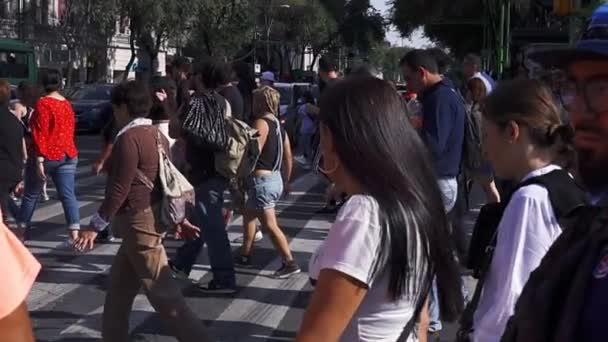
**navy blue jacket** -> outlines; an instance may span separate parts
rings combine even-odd
[[[430,151],[436,174],[439,178],[449,178],[458,176],[460,169],[462,159],[465,127],[465,108],[462,98],[446,81],[442,81],[423,92],[422,97],[422,106],[423,118],[422,137]]]

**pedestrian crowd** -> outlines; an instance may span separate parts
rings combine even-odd
[[[143,81],[127,81],[114,87],[111,98],[113,119],[103,131],[104,146],[92,171],[107,174],[105,198],[87,226],[81,228],[75,184],[78,153],[74,138],[75,125],[72,105],[60,93],[60,78],[49,74],[41,80],[43,91],[25,82],[18,87],[18,100],[11,102],[9,83],[0,80],[0,202],[4,223],[12,215],[15,225],[0,225],[0,269],[5,276],[0,292],[0,341],[34,341],[25,301],[41,266],[22,244],[30,238],[33,215],[48,178],[53,182],[62,205],[69,235],[63,246],[84,253],[105,240],[122,239],[110,271],[101,329],[104,342],[129,341],[129,317],[134,299],[141,289],[178,341],[213,341],[207,330],[187,304],[177,279],[188,279],[203,247],[207,245],[212,281],[195,283],[200,292],[227,295],[239,293],[235,267],[255,267],[255,242],[263,238],[262,231],[269,236],[283,263],[272,275],[280,280],[302,272],[276,216],[279,200],[289,192],[294,166],[318,173],[327,186],[327,205],[318,213],[336,216],[326,238],[309,260],[308,273],[313,289],[296,338],[298,342],[439,340],[443,321],[459,321],[458,342],[605,341],[603,310],[608,306],[608,179],[608,35],[591,24],[576,47],[532,54],[529,58],[564,76],[557,81],[532,79],[518,68],[517,77],[497,82],[483,70],[481,58],[471,53],[464,58],[462,87],[453,75],[451,58],[439,49],[413,50],[404,55],[399,64],[409,91],[404,98],[391,83],[377,78],[371,68],[363,67],[341,77],[336,64],[326,57],[319,62],[320,98],[309,91],[301,93],[293,115],[296,128],[289,130],[280,108],[280,95],[273,72],[263,72],[258,84],[248,65],[209,61],[194,64],[177,57],[169,76]],[[466,205],[474,183],[486,194],[471,236],[463,228],[462,202]],[[233,255],[226,229],[234,210],[243,216],[241,248]],[[170,260],[162,242],[169,237],[186,240]],[[473,293],[468,293],[465,284],[469,274],[478,280]],[[231,198],[231,208],[225,208],[225,198]]]

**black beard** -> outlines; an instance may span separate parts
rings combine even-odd
[[[581,179],[589,192],[594,193],[600,192],[608,189],[608,158],[598,158],[593,151],[585,150],[578,150],[578,169]]]

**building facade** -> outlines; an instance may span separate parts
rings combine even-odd
[[[35,48],[38,66],[42,69],[51,69],[59,71],[72,83],[84,82],[119,82],[128,78],[135,78],[137,71],[154,66],[160,73],[164,74],[167,54],[164,50],[159,53],[158,62],[147,64],[140,51],[136,51],[137,56],[130,70],[125,70],[132,55],[129,40],[130,33],[127,20],[117,18],[115,32],[111,37],[100,39],[91,39],[91,43],[75,48],[69,48],[62,33],[60,26],[67,10],[68,0],[2,0],[0,7],[0,38],[14,39],[23,41]]]

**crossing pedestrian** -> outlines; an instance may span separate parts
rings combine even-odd
[[[251,119],[252,111],[253,96],[253,92],[257,87],[253,70],[253,66],[244,62],[235,62],[233,65],[233,71],[238,84],[236,85],[238,90],[239,90],[243,99],[243,122],[249,123]]]
[[[462,99],[450,81],[441,76],[435,55],[426,50],[413,50],[404,56],[400,62],[401,68],[409,89],[421,95],[422,115],[422,127],[420,131],[422,138],[430,152],[437,183],[441,192],[445,212],[450,213],[455,207],[458,195],[458,177],[462,163],[466,113]],[[429,313],[431,317],[429,331],[436,336],[442,329],[440,309],[438,305],[438,299],[440,295],[433,285],[430,303]]]
[[[188,307],[177,284],[173,279],[162,240],[168,228],[159,221],[161,194],[159,176],[159,155],[156,148],[158,140],[169,154],[169,143],[147,117],[151,108],[151,96],[149,88],[140,81],[131,81],[117,86],[112,91],[112,103],[115,120],[120,129],[117,135],[111,157],[105,198],[98,212],[92,217],[90,225],[82,233],[75,245],[82,251],[91,248],[98,232],[105,230],[111,221],[113,232],[121,237],[122,242],[111,267],[109,285],[104,307],[102,329],[103,340],[109,342],[129,342],[129,318],[134,298],[142,288],[154,308],[164,319],[174,336],[181,342],[208,341],[203,325]],[[138,171],[155,183],[152,191],[137,175]],[[197,228],[184,224],[184,234],[193,233]]]
[[[11,197],[12,192],[17,188],[23,179],[23,171],[25,163],[24,144],[24,136],[25,130],[20,120],[9,110],[10,88],[8,81],[4,80],[0,80],[0,168],[3,172],[0,172],[0,207],[2,210],[2,219],[5,223],[9,213],[14,217],[16,216],[17,208]]]
[[[17,88],[17,98],[14,103],[15,110],[21,112],[20,118],[25,128],[25,144],[24,151],[27,158],[32,157],[28,151],[32,150],[32,144],[33,144],[31,132],[31,119],[35,110],[36,104],[41,94],[39,87],[27,81],[21,81]],[[40,201],[45,202],[50,200],[47,189],[47,181],[44,182]]]
[[[575,130],[574,143],[578,156],[578,173],[587,190],[592,205],[581,212],[570,228],[564,231],[547,252],[539,267],[533,272],[523,289],[516,306],[515,312],[501,340],[505,342],[576,341],[597,342],[606,340],[606,328],[608,321],[605,311],[608,304],[608,198],[608,139],[608,35],[605,29],[608,5],[602,5],[582,33],[581,39],[574,48],[553,50],[532,54],[530,58],[548,68],[555,67],[567,72],[567,77],[559,92],[564,106],[570,113],[571,122]]]
[[[179,108],[188,104],[190,97],[190,91],[191,83],[189,79],[192,69],[192,65],[190,61],[185,57],[181,56],[177,56],[173,61],[171,65],[169,77],[175,82],[177,88],[176,91],[176,103],[178,108]]]
[[[177,111],[177,97],[176,93],[177,89],[175,83],[167,77],[156,76],[152,78],[150,89],[152,93],[152,105],[149,117],[153,122],[153,123],[163,134],[168,139],[170,147],[172,150],[176,140],[169,137],[169,125],[170,119]]]
[[[188,179],[196,188],[196,203],[193,213],[193,221],[204,228],[200,237],[192,241],[186,242],[177,252],[170,264],[177,277],[182,278],[188,277],[204,245],[206,244],[213,275],[213,280],[206,284],[199,284],[199,290],[210,293],[229,294],[236,292],[236,280],[233,261],[233,257],[226,229],[226,221],[223,214],[224,200],[224,193],[228,188],[228,180],[217,172],[215,168],[215,150],[198,144],[183,134],[183,122],[190,109],[188,107],[171,118],[169,130],[172,138],[178,139],[182,138],[185,143],[185,158],[189,166]],[[224,120],[229,106],[226,100],[219,94],[210,90],[200,90],[193,94],[193,99],[200,98],[200,104],[192,115],[197,115],[200,121],[208,124],[217,120]],[[196,68],[196,83],[201,84],[203,75],[200,68]]]
[[[251,256],[256,230],[256,222],[259,218],[262,225],[269,233],[275,247],[281,255],[283,262],[281,267],[273,275],[278,278],[285,278],[300,272],[300,268],[292,255],[287,239],[278,224],[275,208],[279,199],[288,188],[293,166],[290,141],[278,118],[279,114],[277,110],[279,104],[280,94],[272,88],[265,86],[253,92],[253,116],[255,120],[252,126],[259,131],[261,153],[253,173],[247,180],[247,200],[243,217],[244,239],[239,256],[235,263],[244,266],[252,266]]]
[[[322,94],[340,79],[338,72],[339,69],[337,63],[329,57],[322,57],[319,62],[319,76],[320,82],[319,87]],[[346,198],[344,193],[333,184],[329,184],[326,192],[327,202],[324,208],[318,211],[319,214],[334,214],[338,212],[340,205],[344,203]],[[320,134],[317,128],[315,136],[313,136],[314,159],[312,161],[312,167],[313,171],[322,173],[321,169],[323,164],[322,157],[319,147],[320,141]],[[319,108],[314,106],[309,106],[308,108],[312,115],[318,115]]]
[[[245,117],[244,114],[244,99],[237,87],[232,84],[233,78],[233,70],[231,65],[227,63],[219,61],[214,61],[210,66],[211,70],[208,71],[207,76],[203,79],[207,88],[215,90],[227,100],[230,105],[232,116],[237,119],[243,121]]]
[[[482,160],[482,164],[476,169],[470,171],[472,180],[480,185],[485,193],[487,203],[495,203],[500,202],[500,196],[494,180],[493,171],[490,164],[481,155],[478,159]],[[470,120],[474,120],[478,123],[477,127],[480,127],[482,112],[482,103],[488,94],[487,87],[481,75],[475,75],[467,83],[468,96],[469,102]],[[473,153],[473,151],[468,151],[469,153]],[[481,132],[477,133],[481,136]]]
[[[307,169],[310,169],[313,157],[313,138],[315,134],[317,125],[315,116],[309,109],[317,104],[310,90],[302,95],[302,100],[297,109],[297,114],[300,118],[299,136],[297,150],[298,148],[298,155],[294,158]]]
[[[309,273],[315,287],[297,336],[296,342],[337,341],[395,341],[403,334],[408,338],[414,329],[414,324],[425,302],[434,276],[441,293],[442,314],[448,319],[453,319],[462,307],[459,283],[459,274],[449,239],[448,222],[436,180],[428,176],[433,170],[422,142],[404,114],[402,101],[388,82],[371,77],[353,77],[334,84],[322,98],[320,108],[321,149],[324,160],[323,172],[351,196],[341,209],[326,239],[310,261]]]
[[[463,64],[463,72],[465,77],[467,81],[475,77],[479,79],[483,82],[486,89],[487,94],[490,94],[497,85],[495,80],[487,73],[482,70],[482,62],[481,57],[475,54],[471,53],[465,56]]]
[[[75,175],[78,162],[78,151],[75,144],[75,114],[69,101],[60,94],[61,79],[59,75],[52,73],[43,75],[42,82],[46,95],[37,101],[35,110],[30,120],[30,126],[32,137],[31,156],[28,160],[25,171],[25,188],[17,221],[18,226],[22,229],[28,229],[48,175],[52,178],[64,211],[66,221],[70,234],[66,245],[72,245],[77,238],[80,227],[80,218],[79,207],[75,189]]]
[[[474,318],[473,341],[486,342],[499,341],[523,287],[532,272],[540,263],[545,253],[563,231],[556,213],[560,213],[559,203],[551,202],[560,195],[549,185],[524,183],[550,175],[563,174],[558,186],[562,189],[574,189],[572,193],[568,193],[569,200],[578,198],[581,205],[585,203],[583,192],[568,173],[573,164],[575,156],[572,145],[570,126],[562,124],[559,111],[553,100],[551,91],[534,79],[503,83],[485,100],[483,108],[483,147],[498,177],[512,179],[521,184],[507,201],[496,231],[496,243],[489,268],[483,276],[483,289]]]

